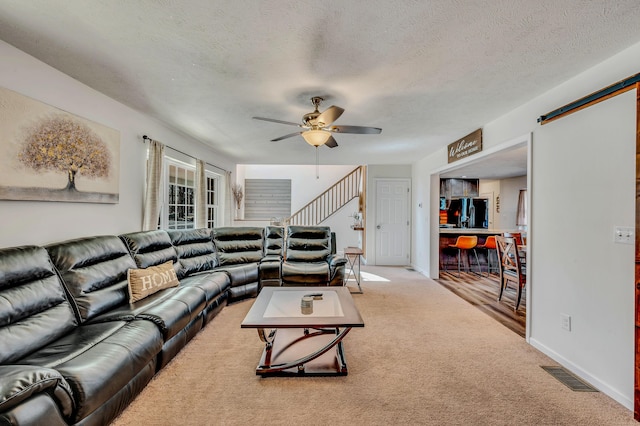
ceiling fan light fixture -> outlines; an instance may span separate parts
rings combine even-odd
[[[303,131],[302,136],[308,144],[313,145],[311,146],[317,147],[323,145],[328,141],[331,136],[330,132],[323,130],[308,130],[304,132]]]

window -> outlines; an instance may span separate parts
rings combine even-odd
[[[206,204],[207,202],[206,210],[207,214],[206,223],[206,227],[211,228],[218,226],[219,220],[219,195],[220,193],[219,188],[220,176],[210,172],[206,172]]]
[[[166,157],[165,173],[167,185],[166,186],[166,202],[163,209],[161,220],[163,224],[162,228],[167,229],[192,229],[195,225],[195,167],[178,162]]]
[[[159,229],[195,229],[196,221],[196,167],[169,157],[165,157],[165,194],[160,217]],[[220,226],[221,220],[220,216],[223,209],[220,204],[223,199],[220,193],[220,187],[221,175],[206,170],[205,181],[206,216],[204,226],[211,228]]]
[[[256,219],[287,218],[291,215],[291,179],[245,179],[245,192],[244,215],[244,219]]]

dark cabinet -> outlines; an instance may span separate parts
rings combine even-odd
[[[440,184],[440,196],[448,199],[462,197],[477,197],[479,194],[479,179],[455,179],[441,179]]]

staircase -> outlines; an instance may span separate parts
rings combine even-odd
[[[311,226],[318,225],[356,197],[364,197],[366,181],[365,176],[366,170],[365,166],[359,166],[306,205],[292,215],[287,221],[289,225],[296,225]]]

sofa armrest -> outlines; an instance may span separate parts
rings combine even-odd
[[[327,260],[332,270],[340,266],[345,266],[347,262],[347,259],[343,257],[334,254],[327,257]]]
[[[276,255],[272,254],[273,255],[267,255],[262,258],[260,262],[260,263],[275,262],[282,262],[282,258],[280,255]]]
[[[259,276],[260,288],[267,286],[281,286],[282,282],[281,280],[282,258],[278,255],[266,255],[261,261],[259,265]]]
[[[33,396],[40,393],[48,393],[57,404],[62,414],[67,417],[73,413],[74,405],[72,391],[69,385],[61,374],[55,370],[38,366],[22,365],[2,365],[0,368],[0,412],[8,411],[24,402]]]
[[[345,270],[347,262],[346,258],[336,255],[330,255],[327,259],[329,263],[330,269],[330,275],[329,286],[339,286],[344,285],[345,277]]]

